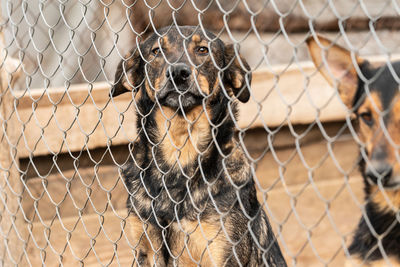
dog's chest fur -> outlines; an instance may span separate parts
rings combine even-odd
[[[365,160],[360,160],[359,165],[360,171],[363,176],[365,188],[365,199],[366,203],[365,211],[368,222],[365,217],[362,217],[359,223],[352,242],[349,248],[349,252],[352,254],[358,255],[363,259],[370,261],[380,260],[380,259],[384,258],[379,248],[379,241],[387,254],[385,255],[397,257],[399,260],[400,250],[400,225],[395,211],[389,208],[386,197],[385,199],[376,185],[371,185],[365,173]],[[399,193],[395,191],[388,191],[386,195],[392,203],[396,205],[397,203],[396,199],[391,198],[391,194],[395,196]],[[380,236],[380,241],[376,236]]]
[[[187,166],[196,161],[199,154],[206,156],[210,153],[206,150],[212,140],[210,123],[207,116],[206,111],[204,111],[202,106],[195,107],[195,108],[185,116],[178,115],[172,110],[165,107],[162,111],[160,110],[155,111],[155,118],[158,130],[157,133],[156,145],[161,155],[156,158],[158,165],[166,165],[164,169],[166,172],[170,168],[176,168],[180,166]],[[186,175],[192,175],[190,173]]]
[[[214,158],[207,159],[199,164],[197,159],[191,164],[182,169],[178,166],[172,167],[165,173],[159,170],[154,160],[146,167],[144,163],[149,161],[141,161],[140,156],[137,155],[142,148],[139,143],[136,143],[134,149],[134,157],[139,160],[128,166],[123,172],[126,184],[130,190],[131,197],[128,200],[128,206],[132,208],[144,220],[154,223],[168,224],[178,218],[185,218],[191,220],[197,220],[197,217],[200,213],[203,220],[209,215],[217,212],[214,205],[217,205],[221,213],[228,212],[234,204],[237,198],[234,187],[229,181],[229,177],[234,177],[235,182],[239,182],[237,186],[247,181],[251,175],[248,166],[243,157],[234,154],[241,154],[241,151],[234,152],[233,156],[224,161],[224,167],[222,167],[222,159]],[[232,147],[223,149],[229,153],[233,148],[233,144]],[[151,151],[148,150],[145,157],[151,157]]]
[[[144,126],[146,133],[140,131],[139,138],[134,144],[132,152],[133,158],[122,171],[130,195],[127,206],[143,220],[158,225],[166,226],[177,219],[197,220],[199,215],[204,219],[218,212],[222,213],[230,211],[232,206],[238,204],[235,186],[246,184],[240,191],[244,193],[254,187],[249,165],[242,151],[233,139],[231,135],[225,136],[224,129],[228,129],[231,134],[232,120],[226,120],[220,126],[214,137],[208,120],[204,112],[198,115],[186,118],[193,122],[189,124],[183,122],[182,118],[165,119],[172,115],[155,109],[148,117]]]

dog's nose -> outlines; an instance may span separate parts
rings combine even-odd
[[[371,163],[367,165],[366,171],[365,173],[373,182],[378,184],[378,181],[381,180],[382,185],[386,185],[389,181],[392,175],[393,170],[392,166],[385,162],[371,162]]]
[[[187,80],[190,76],[192,72],[190,68],[190,67],[183,63],[179,63],[172,65],[167,69],[166,76],[169,79],[173,79],[176,84],[179,84]]]

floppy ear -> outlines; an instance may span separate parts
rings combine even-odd
[[[350,51],[340,46],[336,45],[324,37],[318,35],[318,40],[323,47],[320,47],[316,40],[311,37],[307,38],[307,43],[310,54],[314,63],[329,84],[336,87],[343,102],[349,109],[352,109],[359,84],[359,80],[355,66],[354,66]],[[361,58],[356,57],[356,62],[359,66],[363,61]]]
[[[137,89],[137,88],[143,80],[142,61],[140,54],[136,47],[130,51],[119,63],[115,74],[114,85],[111,90],[111,96],[114,97],[127,92]]]
[[[224,76],[224,84],[227,84],[232,89],[232,93],[242,102],[248,102],[250,95],[249,87],[247,85],[251,86],[252,75],[250,71],[250,68],[246,60],[241,57],[236,55],[233,45],[226,45],[224,54],[225,58],[225,61],[228,67],[225,71]],[[248,80],[248,85],[246,79],[246,75]]]

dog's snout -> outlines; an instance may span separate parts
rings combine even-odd
[[[167,70],[166,75],[168,79],[173,79],[175,83],[181,83],[185,81],[189,78],[192,73],[190,67],[183,63],[177,63],[179,64],[171,65]]]
[[[366,170],[366,174],[374,183],[378,183],[379,179],[381,181],[382,185],[386,185],[389,181],[392,175],[393,170],[392,166],[385,162],[373,162],[367,166]]]

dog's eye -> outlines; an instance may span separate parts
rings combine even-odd
[[[209,50],[208,49],[207,47],[203,46],[199,47],[197,47],[196,52],[201,55],[208,55]]]
[[[160,52],[161,52],[159,47],[155,47],[157,48],[152,49],[152,51],[151,51],[153,55],[157,56]]]
[[[373,118],[371,112],[367,111],[369,112],[362,112],[359,116],[367,125],[371,126],[373,123]]]

